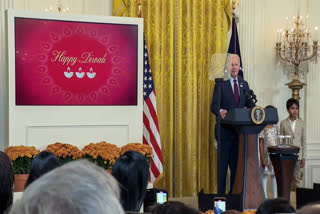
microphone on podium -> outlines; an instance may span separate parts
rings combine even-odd
[[[247,103],[249,103],[249,107],[252,108],[256,106],[257,100],[256,96],[253,91],[254,90],[249,89],[251,90],[245,92],[245,96],[246,96]]]

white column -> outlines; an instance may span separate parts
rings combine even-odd
[[[0,36],[0,43],[1,41],[0,47],[2,47],[0,50],[0,150],[3,150],[8,144],[8,101],[7,103],[8,97],[8,85],[7,81],[8,77],[7,72],[7,53],[6,30],[6,17],[5,13],[6,9],[14,7],[13,6],[13,1],[11,0],[1,0],[0,3],[0,22],[1,28],[0,26],[1,31]]]
[[[240,47],[242,57],[242,61],[244,72],[244,78],[252,88],[254,84],[253,80],[253,76],[254,70],[253,72],[255,57],[254,58],[255,35],[256,37],[255,28],[255,21],[257,17],[255,12],[257,1],[253,0],[245,0],[240,2],[238,13],[239,17],[238,31],[239,35]]]
[[[305,114],[306,118],[307,138],[307,157],[305,173],[306,173],[305,180],[306,186],[312,188],[313,183],[320,183],[320,119],[319,109],[320,103],[320,60],[318,57],[318,64],[310,63],[309,66],[309,72],[307,76],[306,87]],[[305,8],[310,12],[310,19],[312,30],[315,25],[320,26],[320,17],[318,13],[318,9],[320,6],[320,2],[315,0],[309,0],[309,8]]]

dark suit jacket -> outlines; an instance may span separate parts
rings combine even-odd
[[[221,124],[221,127],[218,121],[215,128],[215,136],[218,142],[219,150],[218,152],[221,152],[221,155],[218,160],[219,168],[218,176],[221,176],[218,185],[221,193],[224,193],[225,187],[225,179],[227,171],[228,166],[230,167],[231,175],[230,181],[232,186],[235,179],[238,155],[238,135],[235,129],[231,125]],[[212,112],[218,116],[220,113],[220,109],[224,109],[228,111],[235,108],[242,108],[246,106],[248,107],[250,103],[247,103],[245,93],[249,91],[249,87],[247,82],[242,79],[238,77],[238,81],[240,97],[239,104],[237,107],[236,103],[230,80],[227,80],[220,83],[216,84],[213,95],[212,104],[211,108]],[[218,86],[220,90],[220,98],[218,92],[219,93]],[[220,99],[220,108],[218,105]],[[218,129],[220,126],[220,132]]]
[[[220,84],[220,108],[219,108],[218,104],[219,100],[218,89],[218,84],[215,85],[215,87],[212,100],[211,111],[217,116],[219,115],[220,111],[220,109],[225,109],[225,110],[229,111],[230,109],[237,108],[249,107],[249,103],[247,103],[246,97],[245,93],[250,90],[249,87],[248,83],[240,77],[238,77],[239,88],[240,92],[240,99],[239,106],[236,106],[234,95],[230,81],[231,80],[226,80],[221,83]]]

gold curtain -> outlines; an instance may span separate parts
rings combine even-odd
[[[216,192],[216,151],[214,145],[214,117],[210,110],[214,82],[208,79],[210,59],[214,53],[225,53],[227,49],[227,36],[230,23],[230,9],[229,0],[142,0],[142,16],[144,20],[144,29],[157,98],[158,117],[162,148],[164,171],[164,179],[157,183],[158,187],[167,188],[170,197],[195,196],[202,188],[208,193]],[[137,16],[137,0],[114,0],[114,15]]]

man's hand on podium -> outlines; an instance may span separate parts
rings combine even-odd
[[[223,109],[222,109],[220,111],[220,115],[223,120],[226,116],[227,112],[227,110]]]

